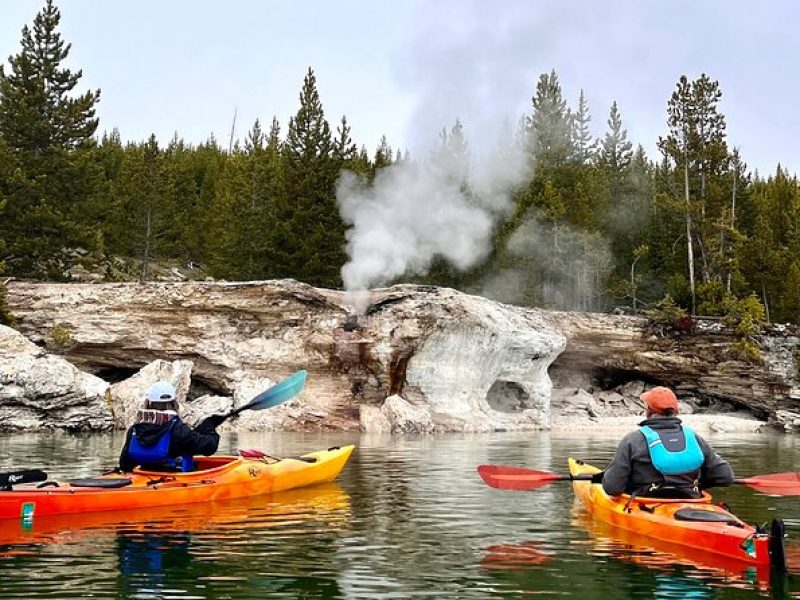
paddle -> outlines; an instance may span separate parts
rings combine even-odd
[[[292,398],[302,391],[306,380],[307,374],[306,370],[300,370],[271,387],[255,396],[250,402],[224,415],[224,419],[228,419],[246,410],[262,410],[276,406]]]
[[[486,484],[497,489],[512,490],[534,490],[555,481],[591,481],[593,475],[587,474],[572,476],[525,468],[499,465],[482,465],[477,468],[479,474]],[[754,476],[747,478],[736,478],[734,483],[748,486],[764,494],[778,496],[800,496],[800,473],[789,472]]]
[[[47,480],[48,476],[44,471],[37,469],[25,469],[27,470],[22,470],[5,473],[0,473],[0,490],[11,490],[13,485],[24,483],[30,483],[41,482]]]

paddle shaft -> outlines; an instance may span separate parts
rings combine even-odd
[[[587,473],[578,475],[560,474],[519,467],[500,465],[482,465],[477,468],[479,474],[487,485],[500,489],[525,491],[537,489],[556,481],[594,481],[599,482],[602,478],[603,472]],[[775,473],[734,479],[731,483],[745,485],[757,491],[768,495],[785,496],[800,496],[800,473]]]
[[[571,475],[560,474],[548,480],[553,481],[591,481],[593,477],[591,474]],[[743,485],[752,487],[757,486],[764,486],[765,484],[758,479],[762,476],[754,476],[747,478],[736,478],[733,480],[733,484]]]
[[[259,403],[256,400],[255,402],[251,402],[245,405],[233,410],[226,414],[224,416],[226,420],[239,414],[244,411],[252,408]]]

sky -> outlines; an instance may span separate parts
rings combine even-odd
[[[243,139],[257,117],[267,126],[276,115],[284,133],[289,117],[297,111],[303,78],[310,66],[314,71],[326,116],[333,127],[346,114],[355,142],[373,154],[383,134],[391,146],[418,154],[428,148],[441,129],[461,118],[472,149],[489,147],[503,121],[513,123],[529,111],[538,75],[556,69],[568,102],[574,107],[581,89],[587,94],[595,136],[605,133],[609,106],[616,99],[631,140],[644,146],[651,159],[660,158],[655,143],[666,131],[666,104],[681,74],[694,79],[704,72],[720,82],[730,145],[738,146],[749,167],[771,173],[779,162],[793,172],[800,171],[799,55],[800,2],[785,0],[758,3],[740,0],[595,2],[566,0],[395,0],[391,3],[362,0],[230,0],[225,3],[207,0],[60,0],[62,36],[73,45],[68,66],[84,70],[79,89],[101,88],[100,131],[117,128],[124,140],[143,140],[153,133],[164,143],[176,133],[190,143],[200,143],[212,134],[226,147],[236,113],[235,138]],[[37,0],[1,0],[0,5],[0,58],[18,53],[21,27],[30,22],[43,3]]]

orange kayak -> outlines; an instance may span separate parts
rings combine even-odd
[[[86,480],[70,480],[66,482],[46,482],[37,486],[19,485],[8,491],[0,491],[0,519],[19,519],[24,523],[32,523],[35,517],[55,515],[142,509],[235,499],[268,494],[332,481],[341,472],[354,448],[353,444],[306,454],[299,458],[287,458],[228,456],[195,457],[195,470],[188,472],[158,472],[135,469],[133,473],[104,475]]]
[[[641,536],[643,543],[654,540],[685,548],[696,554],[727,558],[743,565],[770,566],[785,569],[782,521],[774,520],[771,533],[745,523],[726,509],[712,502],[712,498],[707,492],[699,499],[668,499],[635,497],[626,508],[630,499],[629,495],[609,496],[603,491],[602,485],[583,480],[572,482],[575,495],[595,518],[622,530]],[[568,463],[571,476],[598,473],[600,469],[569,457]]]

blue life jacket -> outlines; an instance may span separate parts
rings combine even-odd
[[[704,462],[705,458],[693,430],[686,426],[681,426],[682,432],[670,431],[657,431],[648,426],[643,426],[639,428],[645,438],[653,466],[664,475],[678,475],[687,474],[699,469]]]
[[[128,454],[133,461],[140,465],[162,465],[168,468],[176,468],[177,464],[176,459],[169,456],[169,452],[172,436],[172,429],[178,419],[174,418],[169,422],[169,426],[156,443],[151,446],[146,446],[140,443],[136,435],[136,428],[133,429],[130,442],[128,449]],[[185,472],[193,469],[193,461],[191,456],[181,457],[181,470]]]

